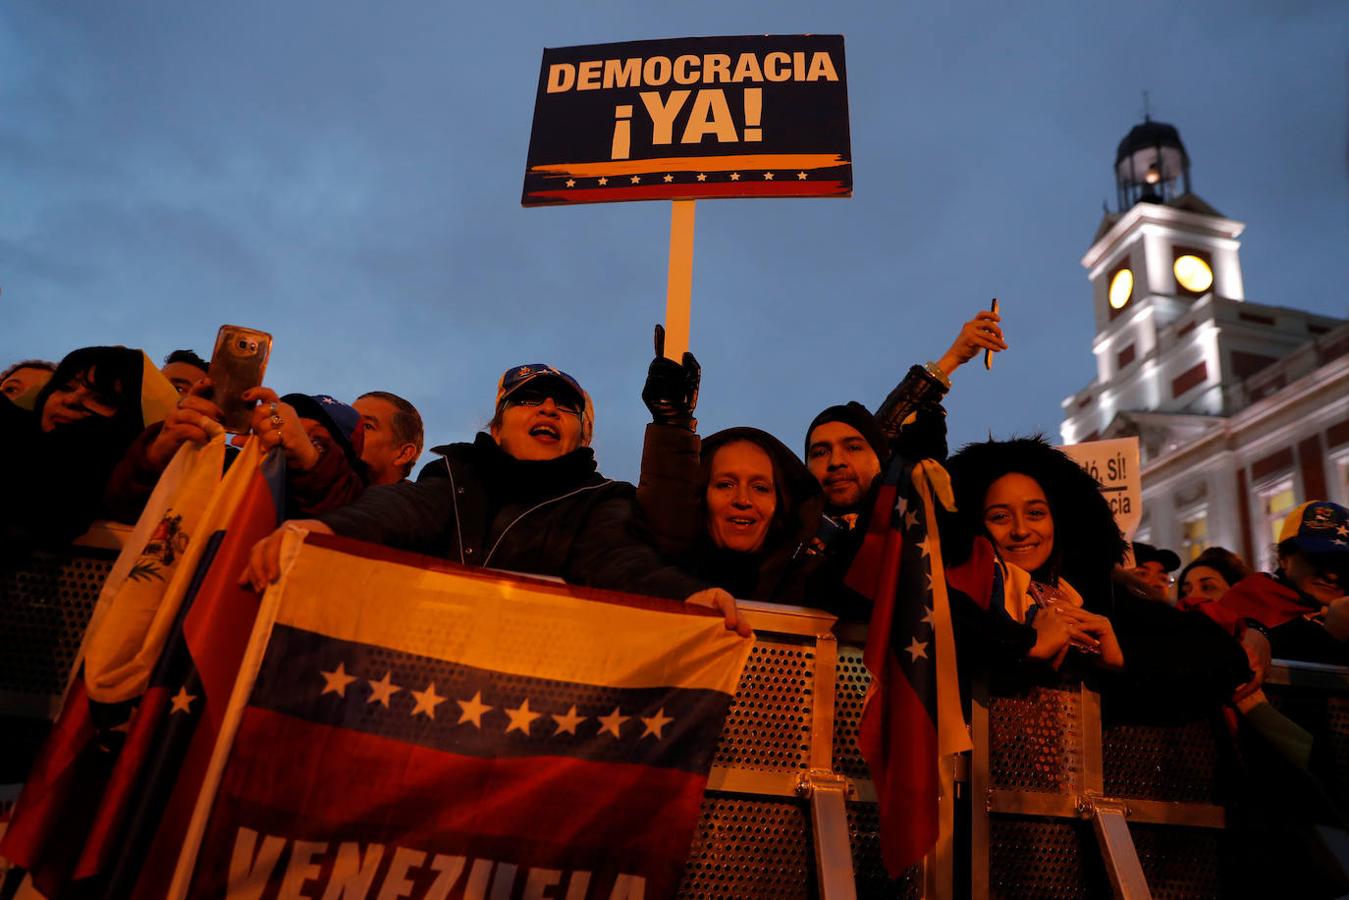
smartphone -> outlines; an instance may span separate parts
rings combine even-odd
[[[273,337],[267,332],[236,325],[221,325],[209,365],[208,376],[212,382],[211,399],[224,413],[223,424],[227,432],[242,433],[249,429],[252,405],[241,398],[243,391],[262,385]]]

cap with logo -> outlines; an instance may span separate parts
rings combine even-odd
[[[560,393],[554,396],[554,400],[570,400],[581,410],[582,446],[589,446],[593,432],[594,414],[593,403],[589,395],[572,376],[550,365],[534,363],[517,366],[505,371],[499,380],[496,397],[496,410],[500,410],[504,402],[514,394],[528,385],[537,389],[549,389]]]
[[[1300,551],[1310,554],[1349,554],[1349,509],[1329,501],[1309,501],[1295,508],[1285,519],[1279,535],[1279,543],[1292,540]]]

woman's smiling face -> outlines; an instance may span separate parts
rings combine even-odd
[[[1044,566],[1051,556],[1054,546],[1054,522],[1048,501],[1039,483],[1028,476],[1018,473],[1010,473],[994,481],[989,487],[984,498],[983,517],[985,529],[1006,560],[1029,572],[1034,572]]]

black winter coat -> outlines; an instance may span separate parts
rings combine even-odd
[[[480,433],[472,444],[460,443],[433,448],[443,458],[424,467],[416,481],[370,488],[352,504],[318,517],[339,535],[447,558],[464,565],[489,567],[526,574],[556,576],[575,584],[681,599],[709,586],[664,563],[648,542],[635,516],[634,486],[606,479],[596,471],[592,450],[583,447],[552,461],[521,461],[506,454],[489,435]]]

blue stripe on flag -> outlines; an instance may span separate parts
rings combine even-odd
[[[344,641],[277,623],[248,704],[314,722],[377,735],[412,744],[470,756],[489,757],[563,756],[598,762],[623,762],[705,773],[710,767],[719,728],[732,697],[719,691],[673,687],[617,688],[508,674],[368,644]]]

